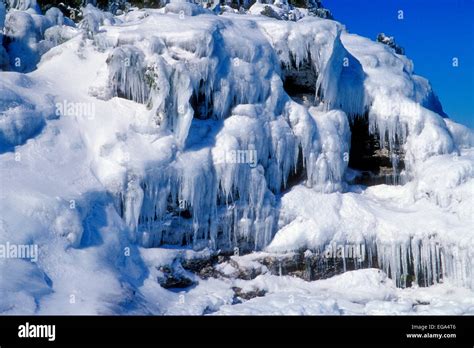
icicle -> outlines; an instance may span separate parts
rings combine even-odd
[[[145,76],[146,68],[144,62],[144,55],[139,49],[134,46],[128,45],[124,45],[115,49],[110,55],[107,61],[109,68],[109,77],[111,92],[113,96],[120,96],[140,103],[144,103],[148,100],[149,92],[149,85],[147,85]]]
[[[128,182],[125,195],[124,208],[124,214],[125,222],[129,228],[129,229],[132,234],[131,237],[134,241],[137,235],[138,223],[142,206],[144,193],[140,185],[139,179],[135,176],[131,176]]]

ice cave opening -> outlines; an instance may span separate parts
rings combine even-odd
[[[348,168],[354,169],[357,174],[351,183],[369,186],[383,184],[395,185],[403,183],[404,159],[403,144],[397,136],[391,150],[388,144],[381,144],[378,132],[370,132],[369,123],[369,116],[366,114],[361,116],[352,117],[349,122],[351,131],[351,144]]]
[[[190,104],[194,111],[194,118],[203,120],[211,118],[213,114],[213,107],[212,109],[213,101],[213,97],[212,93],[206,96],[205,82],[202,78],[199,83],[198,89],[194,91],[190,99]]]
[[[308,58],[302,61],[298,66],[294,58],[295,57],[290,57],[290,65],[282,64],[283,87],[286,93],[294,100],[300,103],[308,105],[313,105],[316,92],[316,84],[318,76],[311,58],[310,52],[308,52]]]

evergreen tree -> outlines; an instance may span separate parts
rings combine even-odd
[[[405,54],[405,52],[404,48],[396,44],[395,40],[393,36],[386,36],[385,33],[379,33],[377,36],[377,42],[379,42],[389,46],[390,47],[394,49],[397,54]]]

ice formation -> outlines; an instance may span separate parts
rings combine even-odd
[[[0,111],[2,114],[0,121],[0,154],[9,151],[13,151],[15,146],[24,144],[28,139],[38,135],[41,130],[45,125],[46,119],[53,119],[57,117],[51,95],[43,95],[33,94],[28,91],[32,88],[39,88],[38,84],[27,76],[11,72],[3,74],[0,89],[2,100],[0,106]]]
[[[37,265],[17,268],[21,277],[38,277],[36,289],[16,295],[2,283],[0,292],[7,294],[0,303],[0,312],[23,297],[28,305],[16,312],[32,311],[34,299],[54,313],[67,294],[80,288],[87,304],[83,312],[106,312],[112,297],[128,302],[132,288],[141,293],[151,312],[161,312],[151,304],[156,288],[146,276],[152,267],[142,255],[123,257],[124,248],[151,250],[167,244],[191,249],[246,253],[261,250],[284,253],[305,250],[320,251],[333,242],[366,244],[367,263],[359,267],[380,267],[401,287],[416,283],[424,286],[448,280],[473,289],[472,259],[474,250],[472,230],[473,176],[472,131],[447,119],[428,81],[414,74],[412,62],[389,47],[349,33],[338,22],[309,15],[303,10],[293,19],[279,20],[260,14],[263,4],[255,3],[246,15],[225,11],[220,15],[189,2],[173,1],[161,9],[137,9],[115,16],[88,5],[77,28],[67,21],[57,9],[50,9],[44,16],[30,11],[8,11],[4,33],[12,40],[3,52],[0,46],[0,67],[29,73],[1,72],[0,173],[7,189],[1,192],[0,238],[33,241],[46,250]],[[348,182],[352,121],[366,117],[368,128],[392,162],[393,169],[403,159],[403,185],[361,188]],[[88,267],[95,262],[103,267],[94,284],[79,284],[80,274],[88,274]],[[18,56],[27,63],[18,68],[13,67]],[[98,297],[86,299],[85,292],[93,289]],[[21,220],[29,231],[19,234]],[[9,54],[8,67],[1,59]],[[0,27],[4,10],[0,6]],[[413,224],[398,222],[418,220]]]
[[[130,206],[125,194],[121,196],[125,219],[154,245],[185,240],[197,245],[206,245],[207,241],[214,247],[244,247],[247,241],[252,249],[260,249],[269,243],[276,227],[275,195],[288,187],[288,179],[293,175],[306,175],[306,185],[328,192],[342,187],[343,176],[347,163],[343,160],[348,151],[349,127],[345,113],[317,111],[313,114],[289,98],[282,87],[280,64],[287,69],[296,69],[305,61],[311,63],[318,77],[314,83],[328,99],[324,111],[337,103],[355,114],[363,109],[361,93],[346,100],[340,100],[330,82],[332,74],[336,75],[341,87],[355,81],[352,75],[337,68],[346,51],[340,41],[340,26],[315,19],[311,27],[304,21],[282,25],[281,37],[270,37],[272,22],[256,20],[220,18],[208,15],[189,18],[181,26],[182,31],[191,30],[199,21],[207,30],[198,33],[199,41],[191,35],[177,35],[167,32],[175,18],[168,16],[158,19],[154,16],[147,17],[140,32],[123,30],[102,41],[114,47],[108,58],[108,84],[94,88],[93,94],[105,99],[116,95],[148,105],[150,125],[158,127],[158,132],[173,132],[176,142],[175,165],[156,174],[156,169],[139,179],[143,184],[143,201],[134,199],[139,208]],[[180,215],[179,203],[192,217],[192,224]],[[301,31],[305,32],[303,39],[295,36]],[[329,35],[316,35],[317,31],[323,31]],[[363,73],[359,73],[355,79],[362,79]],[[262,26],[262,33],[258,34],[257,27]],[[232,159],[232,152],[241,155]],[[185,234],[187,224],[191,231]],[[111,27],[112,32],[121,26]],[[178,232],[175,224],[182,226]],[[156,31],[156,25],[164,29]],[[275,45],[280,55],[275,54]],[[281,40],[293,36],[292,40]],[[255,162],[249,160],[253,154]],[[311,43],[316,36],[316,44]]]
[[[21,72],[29,72],[35,69],[42,55],[51,48],[61,43],[77,34],[72,29],[75,25],[73,21],[68,18],[64,18],[63,14],[59,9],[52,7],[43,15],[41,14],[36,1],[15,1],[10,4],[11,9],[18,9],[23,11],[11,10],[5,15],[5,8],[3,2],[0,6],[0,29],[2,27],[5,37],[9,39],[5,41],[5,46],[0,46],[0,69],[5,70],[11,70]],[[63,35],[64,39],[61,40],[56,37]]]

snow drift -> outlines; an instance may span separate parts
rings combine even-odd
[[[78,29],[65,25],[60,13],[51,9],[45,16],[19,11],[8,12],[5,33],[14,39],[6,51],[12,57],[18,56],[29,61],[20,74],[1,71],[0,118],[1,240],[37,243],[43,251],[38,263],[25,266],[23,260],[8,260],[8,273],[18,271],[18,280],[37,279],[37,286],[14,296],[12,286],[0,282],[0,311],[6,311],[14,303],[24,302],[24,308],[13,307],[12,312],[76,312],[76,306],[60,307],[73,294],[87,304],[80,310],[86,313],[130,312],[164,313],[154,305],[154,291],[169,297],[150,277],[153,266],[137,250],[169,246],[227,252],[322,250],[332,242],[365,243],[371,260],[401,286],[406,286],[408,276],[421,285],[450,280],[461,286],[474,287],[471,261],[474,250],[472,227],[473,180],[472,131],[444,118],[437,98],[427,80],[414,74],[412,62],[386,46],[349,33],[336,21],[303,15],[297,20],[277,20],[266,16],[225,12],[220,16],[189,3],[173,2],[158,10],[135,10],[116,17],[88,5]],[[367,117],[369,134],[375,135],[395,167],[403,153],[405,185],[368,188],[351,186],[348,180],[352,120]],[[398,223],[402,219],[432,220],[431,225]],[[88,276],[99,268],[94,286]]]

